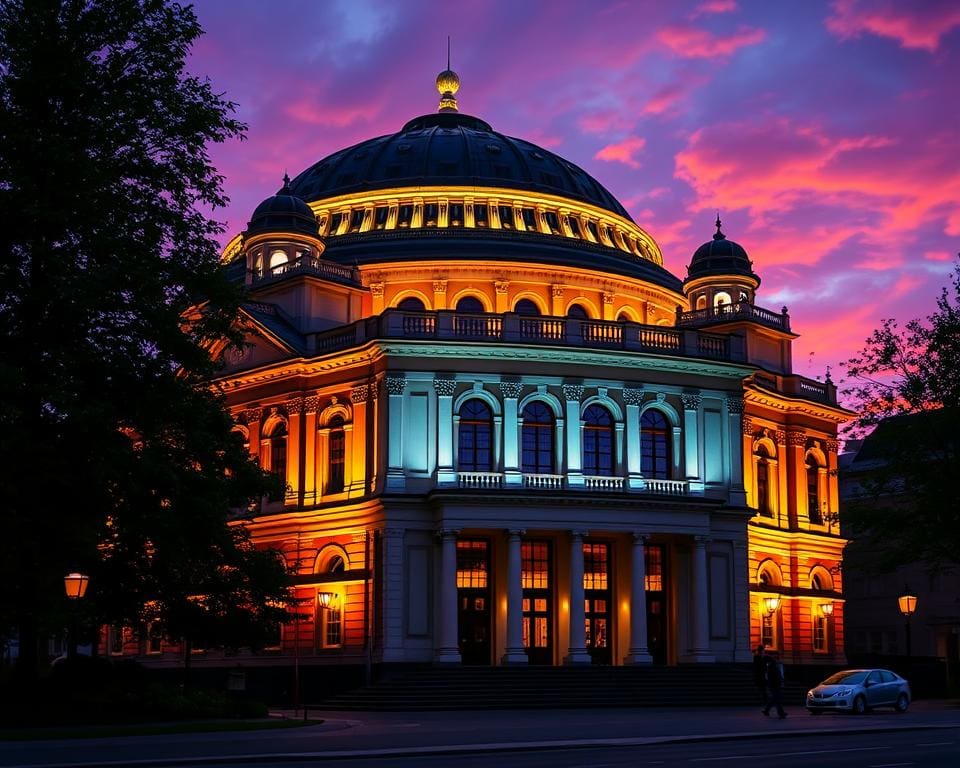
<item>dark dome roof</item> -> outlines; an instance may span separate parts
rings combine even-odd
[[[283,188],[275,195],[268,198],[257,206],[246,229],[246,236],[261,233],[278,232],[307,235],[317,237],[319,232],[317,220],[314,213],[304,200],[292,192],[289,183],[289,178],[285,175]]]
[[[455,112],[443,112],[421,116],[410,121],[397,133],[368,140],[330,155],[299,174],[291,184],[292,194],[311,202],[351,192],[402,186],[427,186],[450,185],[505,187],[552,194],[584,201],[629,219],[629,214],[610,192],[583,170],[553,153],[534,144],[493,131],[490,125],[477,118]]]
[[[759,277],[752,271],[752,263],[743,247],[732,240],[728,240],[721,230],[721,222],[718,215],[716,222],[717,231],[711,240],[703,244],[696,250],[688,267],[688,275],[685,282],[701,277],[719,275],[741,275],[751,277],[759,282]]]

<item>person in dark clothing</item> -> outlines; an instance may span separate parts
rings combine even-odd
[[[761,644],[757,646],[753,659],[752,670],[754,683],[759,693],[761,704],[765,706],[767,701],[767,689],[765,663],[765,646]]]
[[[765,661],[766,681],[769,692],[769,697],[762,712],[765,715],[769,715],[771,708],[775,706],[780,719],[787,718],[787,713],[783,710],[782,698],[784,679],[782,666],[777,658],[770,654],[764,656]]]

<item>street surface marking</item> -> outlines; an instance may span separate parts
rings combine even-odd
[[[836,749],[817,750],[790,752],[779,752],[777,756],[817,755],[815,754],[833,754],[843,752],[873,751],[886,749],[886,747],[876,746],[878,747],[864,747],[858,748]],[[758,754],[738,755],[715,757],[695,758],[691,758],[691,762],[712,761],[720,761],[751,758],[764,757],[769,755],[765,754]]]
[[[940,742],[922,743],[918,743],[914,745],[916,746],[926,747],[931,746],[947,746],[955,744],[951,741],[952,742]]]
[[[908,766],[916,764],[912,762],[900,762],[902,763],[880,764],[876,764],[867,767],[869,768],[894,768],[902,766]]]

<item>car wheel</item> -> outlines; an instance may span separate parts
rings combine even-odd
[[[895,708],[896,712],[901,713],[906,712],[909,706],[909,698],[906,693],[901,693],[898,697],[895,704]]]
[[[859,695],[853,700],[852,711],[854,714],[861,715],[865,713],[867,708],[866,705],[866,701],[865,696]]]

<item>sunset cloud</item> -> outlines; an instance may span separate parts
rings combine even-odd
[[[691,18],[697,18],[701,16],[707,15],[731,13],[737,10],[738,6],[736,0],[706,0],[696,7],[691,14]]]
[[[757,28],[743,27],[727,36],[715,35],[704,29],[690,25],[677,25],[663,28],[657,34],[657,39],[677,56],[684,58],[714,58],[730,56],[741,48],[758,44],[766,39],[766,31]]]
[[[594,156],[595,159],[611,162],[618,162],[634,169],[639,169],[642,163],[634,157],[642,151],[646,144],[645,138],[632,136],[617,143],[608,145],[599,150]]]
[[[908,3],[891,0],[867,3],[860,0],[834,0],[831,13],[826,20],[827,29],[842,39],[855,38],[865,33],[895,39],[905,48],[920,49],[932,52],[937,50],[943,37],[952,30],[960,26],[960,5],[954,0],[930,0],[920,3]]]

